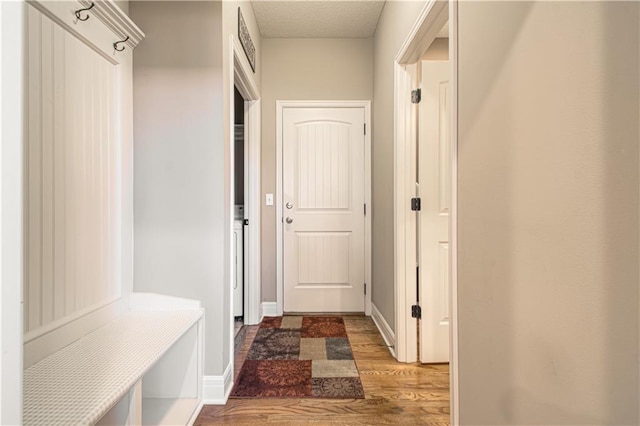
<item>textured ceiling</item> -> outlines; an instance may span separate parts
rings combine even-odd
[[[326,1],[301,0],[293,1],[254,0],[252,3],[256,18],[262,37],[267,38],[365,38],[373,36],[382,10],[384,5],[384,1],[371,1],[367,0],[351,1],[334,0]]]

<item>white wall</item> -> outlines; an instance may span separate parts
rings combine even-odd
[[[205,309],[205,374],[220,375],[224,368],[223,352],[225,313],[224,299],[225,285],[224,185],[225,153],[222,129],[223,123],[221,2],[157,2],[137,1],[130,3],[130,16],[147,35],[136,49],[134,59],[134,180],[135,184],[134,223],[134,290],[153,292],[201,300]]]
[[[0,265],[0,424],[21,424],[22,412],[22,336],[23,240],[22,226],[23,222],[22,192],[23,176],[23,127],[24,123],[23,104],[23,82],[24,45],[15,42],[24,35],[24,18],[25,2],[0,2],[0,176]]]
[[[205,375],[221,376],[230,363],[231,333],[231,257],[232,185],[231,172],[232,136],[231,89],[229,35],[237,32],[237,9],[240,4],[257,49],[258,64],[255,76],[259,83],[260,40],[250,4],[235,2],[132,1],[129,5],[131,17],[147,35],[136,50],[134,60],[135,196],[135,290],[155,292],[201,300],[205,309]]]
[[[373,213],[372,220],[372,251],[373,280],[372,302],[379,310],[391,328],[395,328],[394,263],[394,177],[393,173],[394,169],[394,60],[401,46],[424,5],[424,1],[388,1],[383,9],[374,38],[374,86],[372,134],[372,190]]]
[[[429,47],[422,57],[422,60],[428,60],[445,61],[449,59],[449,38],[436,38]]]
[[[458,273],[460,373],[460,419],[462,424],[638,424],[639,391],[638,352],[639,319],[638,222],[639,15],[637,2],[459,2],[459,222]]]
[[[275,38],[262,40],[263,73],[262,132],[262,201],[266,193],[276,194],[276,100],[372,100],[373,65],[373,39],[281,39]],[[262,300],[276,302],[276,206],[262,206]]]

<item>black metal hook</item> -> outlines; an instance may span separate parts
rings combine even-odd
[[[80,21],[85,21],[89,19],[90,15],[88,13],[83,19],[80,14],[80,13],[84,11],[87,11],[91,9],[95,6],[95,2],[91,2],[91,4],[89,7],[77,10],[75,13],[76,18]]]
[[[124,43],[129,40],[129,36],[128,36],[124,39],[113,43],[113,46],[115,50],[120,52],[124,50],[125,48],[123,45],[121,48],[117,48],[120,43]]]

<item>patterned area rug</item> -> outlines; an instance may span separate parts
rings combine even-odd
[[[339,317],[325,316],[286,316],[264,318],[253,342],[231,393],[231,398],[280,398],[284,397],[301,398],[365,398],[343,319]]]

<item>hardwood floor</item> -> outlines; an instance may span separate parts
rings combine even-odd
[[[194,425],[234,424],[255,425],[265,424],[294,425],[312,424],[317,425],[367,425],[382,424],[405,425],[449,425],[449,365],[398,364],[390,354],[371,319],[363,316],[343,316],[365,393],[365,399],[343,400],[315,399],[229,399],[225,406],[204,406]],[[258,327],[253,325],[247,332],[247,337],[235,362],[237,375]]]

